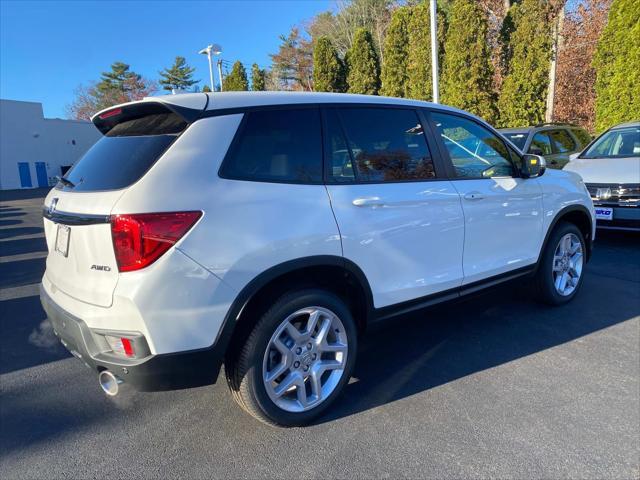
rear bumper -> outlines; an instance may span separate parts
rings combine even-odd
[[[60,341],[73,355],[94,371],[109,370],[128,384],[141,391],[158,391],[194,387],[215,383],[220,370],[224,354],[215,344],[208,348],[167,354],[149,355],[142,359],[130,359],[118,358],[101,351],[94,340],[94,335],[84,321],[67,312],[54,302],[41,285],[40,290],[41,303]]]

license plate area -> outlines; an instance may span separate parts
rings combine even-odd
[[[613,220],[613,208],[607,207],[595,207],[595,215],[596,219],[601,220]]]
[[[65,257],[67,257],[69,248],[70,238],[70,227],[65,225],[57,224],[57,230],[55,244],[55,251],[61,254]]]

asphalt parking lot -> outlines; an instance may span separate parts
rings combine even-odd
[[[37,285],[44,270],[46,248],[41,221],[42,191],[3,194],[0,210],[0,478],[138,478],[161,477],[202,478],[317,478],[420,477],[443,478],[638,478],[640,474],[640,236],[623,233],[601,234],[581,292],[572,304],[552,309],[528,300],[526,285],[509,284],[461,304],[447,305],[389,323],[367,335],[361,344],[355,378],[329,413],[306,429],[275,429],[260,424],[236,407],[221,376],[216,385],[189,390],[154,393],[125,392],[113,399],[103,396],[95,376],[62,348],[52,334],[39,303]]]

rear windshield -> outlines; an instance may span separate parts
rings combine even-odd
[[[58,183],[57,188],[72,191],[93,191],[122,189],[139,180],[145,173],[160,157],[186,127],[187,123],[179,115],[169,112],[164,112],[124,121],[114,126],[69,170],[62,181]]]
[[[505,137],[521,150],[523,150],[527,139],[528,135],[527,133],[519,132],[501,132],[504,137]]]

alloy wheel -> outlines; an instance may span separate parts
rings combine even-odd
[[[560,239],[553,256],[553,266],[552,270],[554,285],[557,293],[563,296],[569,296],[574,292],[578,285],[582,272],[584,259],[582,244],[578,236],[573,233],[568,233]]]
[[[270,339],[264,355],[263,364],[263,381],[269,398],[280,408],[289,412],[300,412],[309,410],[318,406],[329,397],[339,383],[344,373],[348,352],[348,342],[347,333],[342,322],[338,316],[327,308],[314,306],[300,309],[287,317],[278,327]]]

